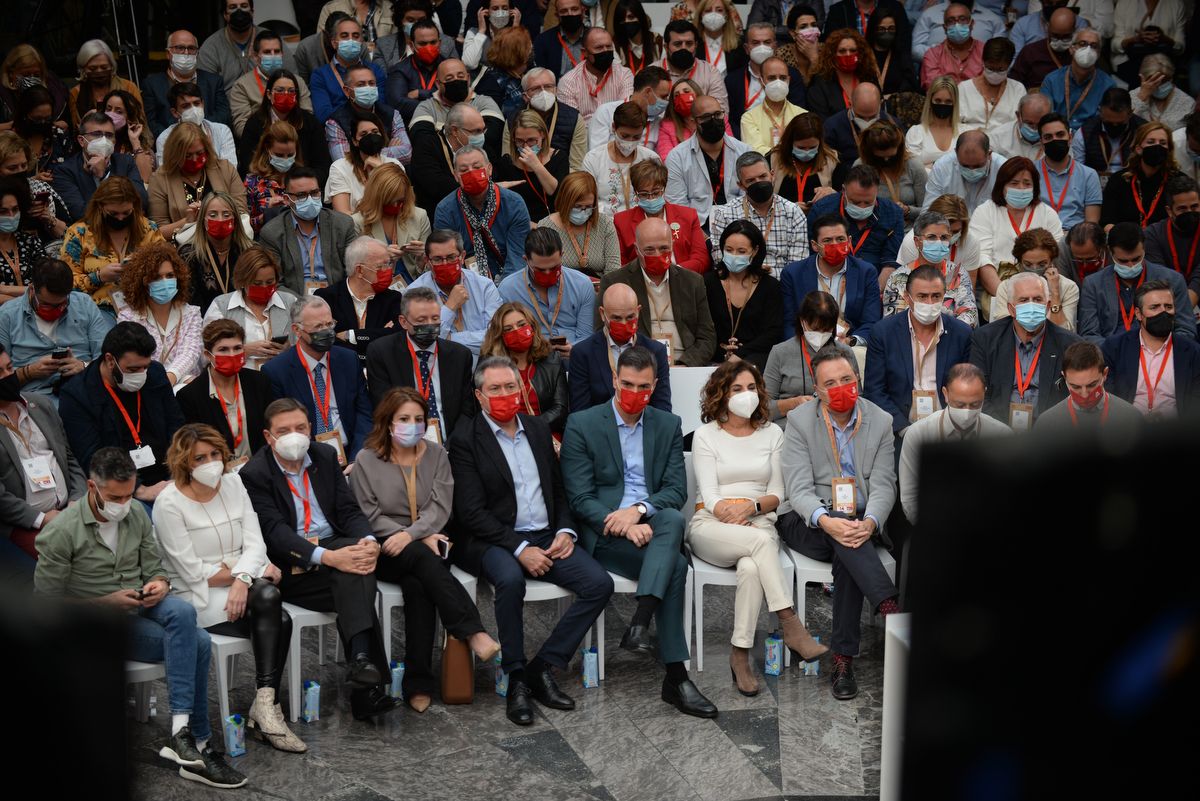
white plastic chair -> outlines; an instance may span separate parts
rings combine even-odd
[[[298,721],[301,709],[302,688],[301,673],[301,635],[304,628],[318,627],[318,648],[319,664],[324,665],[324,626],[335,623],[337,618],[336,614],[313,611],[288,603],[282,605],[292,618],[293,624],[289,653],[288,673],[291,722]],[[335,645],[335,660],[337,652]]]
[[[697,671],[702,673],[704,665],[704,634],[703,623],[704,619],[703,598],[705,585],[722,586],[737,586],[737,568],[726,568],[713,565],[701,559],[693,553],[691,558],[695,576],[695,589],[696,651]],[[778,555],[785,582],[789,584],[794,584],[794,565],[782,548]],[[790,666],[790,649],[784,648],[784,666]]]
[[[810,558],[791,548],[786,549],[795,566],[795,579],[794,588],[796,599],[796,612],[801,622],[806,625],[806,607],[805,588],[807,583],[833,583],[832,564],[829,562],[823,562]],[[895,562],[889,551],[881,545],[876,545],[876,553],[892,581],[895,582]]]
[[[403,606],[403,595],[400,585],[382,581],[377,581],[378,599],[378,612],[384,637],[386,658],[390,665],[392,658],[392,609]],[[451,566],[450,573],[460,582],[474,603],[477,593],[477,581],[475,577],[455,566]]]
[[[138,722],[145,723],[149,717],[149,700],[150,682],[165,678],[166,673],[165,662],[150,663],[128,660],[126,664],[125,676],[126,684],[136,685],[135,694],[135,716]]]
[[[210,634],[212,658],[216,664],[220,713],[222,723],[230,716],[229,695],[231,689],[230,678],[236,671],[237,656],[252,651],[251,639],[218,634]]]

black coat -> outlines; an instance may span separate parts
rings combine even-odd
[[[445,339],[437,339],[437,367],[440,379],[438,399],[442,417],[442,433],[444,438],[456,428],[460,420],[477,414],[478,406],[473,389],[473,354],[464,346]],[[416,387],[413,361],[408,348],[409,338],[405,335],[384,337],[372,343],[367,350],[367,382],[372,406],[377,406],[391,387]]]
[[[367,302],[365,318],[361,327],[357,318],[353,300],[349,292],[347,280],[319,289],[314,293],[329,304],[334,319],[336,332],[354,330],[355,342],[339,338],[336,344],[356,350],[362,368],[366,366],[366,354],[368,346],[377,339],[403,331],[398,321],[401,309],[403,294],[391,289],[378,293]]]
[[[536,364],[531,384],[538,399],[540,419],[548,424],[553,432],[561,435],[569,412],[569,399],[566,366],[557,353],[552,351],[547,358]]]
[[[1006,424],[1009,420],[1009,404],[1015,380],[1015,360],[1016,340],[1013,327],[1016,323],[1010,318],[1004,318],[978,328],[971,334],[970,361],[982,370],[987,378],[987,388],[984,404],[984,412]],[[1038,416],[1065,399],[1068,393],[1061,371],[1062,358],[1067,347],[1082,340],[1079,336],[1047,321],[1045,325],[1045,337],[1038,363],[1038,399],[1035,411]]]
[[[208,374],[202,373],[175,395],[186,422],[207,424],[222,434],[231,450],[235,448],[232,430],[219,399],[210,397]],[[263,412],[268,404],[276,399],[268,378],[258,371],[244,368],[238,374],[241,395],[244,399],[245,417],[242,426],[243,435],[247,437],[251,452],[256,452],[265,445]]]

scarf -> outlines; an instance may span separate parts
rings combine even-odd
[[[461,187],[456,193],[458,204],[470,230],[476,271],[485,276],[494,280],[499,270],[492,270],[489,250],[503,265],[504,257],[490,230],[490,225],[497,210],[497,199],[498,195],[493,182],[489,181],[488,187],[485,193],[485,204],[482,210],[478,211],[467,200]]]

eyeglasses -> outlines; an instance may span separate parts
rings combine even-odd
[[[289,95],[294,96],[298,94],[297,89],[287,88],[275,88],[271,90],[273,94],[280,95]]]
[[[458,263],[461,258],[461,254],[456,253],[448,255],[427,257],[427,261],[432,265],[437,266],[452,265]]]
[[[115,133],[113,133],[102,131],[89,131],[80,133],[84,138],[90,140],[94,140],[102,137],[115,142]]]
[[[199,48],[195,46],[174,45],[167,48],[169,52],[174,53],[192,55],[199,53]]]
[[[517,139],[515,145],[519,148],[531,148],[540,146],[541,142],[540,138],[535,138],[531,139]]]
[[[300,193],[284,192],[285,195],[294,202],[299,202],[303,200],[311,198],[320,200],[322,195],[320,188],[309,192]]]
[[[701,124],[712,121],[721,121],[725,118],[723,112],[716,112],[702,115],[696,117],[695,120],[698,124]]]
[[[636,197],[640,200],[654,200],[665,195],[665,189],[657,189],[659,190],[645,191],[640,191],[636,192]]]

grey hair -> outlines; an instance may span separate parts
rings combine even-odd
[[[767,158],[761,153],[756,150],[750,150],[737,157],[735,164],[735,172],[740,177],[740,170],[747,168],[752,167],[760,163],[769,165]]]
[[[924,211],[919,215],[914,223],[913,228],[914,239],[921,236],[926,228],[933,225],[945,225],[949,228],[949,219],[944,215],[935,211]]]
[[[362,235],[352,240],[344,252],[344,263],[348,271],[353,271],[360,264],[364,263],[370,252],[376,248],[386,251],[386,245],[370,236]]]
[[[302,293],[293,304],[290,310],[290,323],[298,325],[304,310],[309,307],[324,307],[329,308],[328,303],[323,299],[315,295]]]
[[[1139,76],[1146,76],[1158,73],[1162,73],[1168,78],[1172,78],[1175,73],[1175,66],[1166,56],[1160,53],[1153,53],[1144,57],[1139,68]]]
[[[447,127],[451,126],[461,129],[464,123],[464,116],[468,110],[477,111],[472,105],[466,102],[457,104],[451,108],[447,115],[445,126]]]
[[[1087,32],[1088,33],[1095,34],[1102,42],[1102,38],[1098,30],[1089,26],[1084,26],[1086,27],[1076,29],[1072,38],[1072,44],[1078,43],[1079,41],[1080,34]]]
[[[467,144],[455,151],[454,156],[454,161],[456,168],[460,157],[474,153],[482,154],[485,164],[491,164],[486,151],[482,148]]]
[[[1011,277],[1009,284],[1009,292],[1010,298],[1014,296],[1016,291],[1018,284],[1026,282],[1030,280],[1036,280],[1040,285],[1042,291],[1045,296],[1049,298],[1049,288],[1048,281],[1040,274],[1030,271],[1022,271]]]
[[[76,59],[76,65],[81,75],[87,63],[98,55],[106,55],[115,72],[116,66],[116,60],[113,52],[107,43],[100,39],[94,39],[84,42],[80,47]]]
[[[760,21],[749,24],[745,29],[747,35],[752,31],[756,29],[763,29],[771,31],[772,34],[775,35],[775,26],[773,23]]]
[[[403,295],[401,305],[401,315],[407,318],[409,309],[412,302],[432,302],[440,305],[440,301],[438,295],[432,288],[424,286],[414,286],[407,289]]]
[[[1017,113],[1019,116],[1029,104],[1036,101],[1039,101],[1045,104],[1046,108],[1052,110],[1053,108],[1052,104],[1047,96],[1037,92],[1031,92],[1022,96],[1018,102]]]
[[[473,373],[473,382],[475,389],[481,390],[483,385],[485,372],[489,369],[505,368],[510,369],[513,373],[515,378],[520,382],[520,374],[514,362],[509,357],[501,355],[485,357],[478,362]]]
[[[543,67],[535,67],[526,71],[521,81],[522,91],[528,91],[529,84],[544,73],[548,73],[555,78],[555,86],[557,86],[557,78],[551,70]]]
[[[136,468],[128,452],[120,448],[109,446],[97,450],[92,456],[89,463],[89,477],[98,484],[105,484],[110,481],[124,482],[130,480],[136,476]]]

